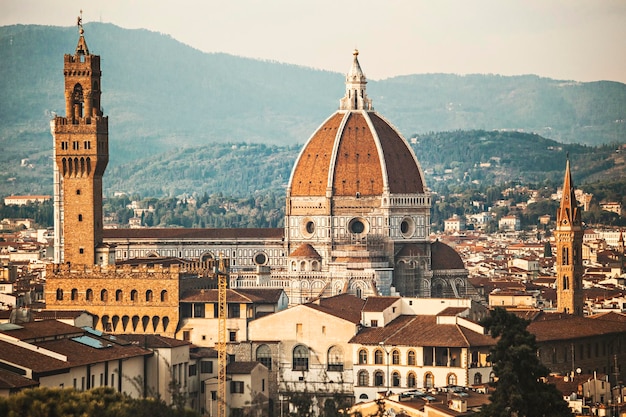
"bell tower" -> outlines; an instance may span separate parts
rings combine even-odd
[[[580,209],[576,200],[574,187],[571,175],[569,159],[568,157],[563,186],[562,197],[556,218],[556,229],[555,234],[557,254],[556,258],[557,288],[557,306],[559,312],[583,316],[583,294],[582,277],[584,272],[582,262],[582,249],[583,233]]]
[[[75,53],[64,55],[65,117],[58,116],[53,119],[51,128],[54,140],[55,170],[55,223],[58,219],[55,232],[59,234],[57,241],[59,256],[58,262],[89,265],[97,263],[96,250],[103,240],[102,187],[102,177],[108,163],[108,117],[104,116],[101,107],[101,81],[100,56],[90,54],[85,40],[81,15],[77,23],[79,30],[79,37]]]

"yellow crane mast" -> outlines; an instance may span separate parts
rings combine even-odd
[[[226,313],[227,307],[226,296],[228,284],[228,274],[229,264],[228,259],[219,258],[219,265],[216,269],[216,276],[218,280],[218,341],[217,345],[218,357],[218,378],[217,413],[217,417],[226,417],[226,368],[227,364],[226,343]]]

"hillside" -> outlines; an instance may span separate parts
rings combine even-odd
[[[280,153],[286,149],[294,155],[321,122],[336,109],[344,90],[344,75],[281,63],[256,60],[224,54],[207,54],[180,43],[169,36],[145,30],[126,30],[110,24],[93,23],[85,25],[87,43],[91,52],[102,56],[104,112],[110,117],[110,163],[106,181],[114,188],[124,188],[128,177],[152,163],[182,153],[202,153],[226,143],[264,144]],[[494,75],[476,75],[424,74],[369,81],[368,91],[376,109],[393,123],[406,136],[427,134],[431,132],[479,129],[488,131],[501,129],[534,132],[563,143],[578,143],[590,145],[624,143],[626,136],[626,85],[613,82],[580,83],[554,80],[533,76],[505,77]],[[0,194],[51,192],[52,143],[48,123],[54,113],[63,114],[63,53],[72,53],[77,41],[76,28],[15,25],[0,28],[0,138]],[[159,188],[188,190],[193,181],[176,171],[168,173],[161,167],[159,174],[168,178],[157,187],[144,183],[149,193],[157,193]],[[290,164],[274,182],[281,182],[291,168]],[[350,51],[346,51],[346,72],[350,64]]]
[[[558,185],[562,181],[566,157],[569,152],[576,185],[609,177],[613,179],[626,178],[626,149],[617,153],[614,146],[604,145],[595,147],[575,144],[563,144],[536,135],[517,132],[455,131],[420,135],[412,138],[410,142],[425,173],[427,185],[434,191],[447,192],[450,185],[467,184],[499,184],[515,181],[525,184],[547,182]],[[138,193],[143,196],[173,196],[194,192],[199,194],[220,192],[226,195],[244,197],[270,192],[283,193],[300,148],[296,146],[284,147],[242,143],[236,144],[216,144],[210,147],[187,148],[142,159],[137,163],[127,163],[109,170],[105,179],[105,190],[110,194],[114,192]]]

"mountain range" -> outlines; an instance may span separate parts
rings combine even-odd
[[[172,156],[191,158],[181,162],[190,166],[206,164],[221,165],[208,159],[217,157],[211,148],[220,149],[222,159],[225,149],[263,146],[269,158],[255,162],[272,175],[272,163],[286,163],[283,153],[294,155],[316,128],[336,109],[344,91],[344,74],[220,53],[204,53],[179,42],[167,35],[140,29],[128,30],[110,24],[90,23],[85,25],[85,37],[91,53],[101,56],[104,113],[109,116],[110,165],[105,180],[105,193],[120,189],[141,193],[170,193],[188,186],[175,170],[180,160],[171,160]],[[369,81],[368,92],[376,110],[388,118],[406,138],[442,132],[473,131],[526,132],[530,147],[540,138],[554,140],[556,149],[562,144],[585,145],[592,157],[602,145],[614,149],[626,141],[626,84],[609,81],[583,83],[570,80],[556,80],[530,75],[508,77],[496,75],[417,74]],[[78,38],[76,28],[28,25],[0,26],[0,195],[51,192],[52,141],[48,123],[53,115],[64,113],[63,76],[63,54],[73,54]],[[162,176],[148,178],[173,182],[160,191],[145,181],[124,182],[154,163]],[[287,180],[290,165],[271,181],[274,186]],[[223,165],[222,176],[241,169],[241,165]],[[470,155],[461,156],[457,163],[465,164],[475,159]],[[346,51],[346,73],[350,66],[353,51]],[[267,184],[250,184],[247,189],[261,190]],[[418,153],[418,157],[425,167],[430,163]],[[242,159],[231,158],[234,164],[242,164]],[[217,188],[213,190],[228,193],[228,189]]]

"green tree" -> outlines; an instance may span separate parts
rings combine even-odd
[[[544,383],[543,378],[547,377],[550,370],[540,362],[537,356],[537,344],[534,335],[527,330],[529,322],[501,308],[495,308],[491,313],[482,323],[494,338],[499,338],[498,342],[491,350],[491,358],[496,379],[492,384],[495,390],[490,397],[491,403],[482,408],[480,415],[488,417],[571,417],[572,413],[562,395],[553,384]]]
[[[8,397],[0,397],[0,415],[10,417],[51,417],[61,416],[65,417],[82,416],[109,417],[198,417],[197,413],[189,410],[176,409],[168,406],[162,401],[155,399],[136,399],[120,393],[109,387],[103,387],[85,391],[78,391],[73,389],[43,388],[29,389]]]

